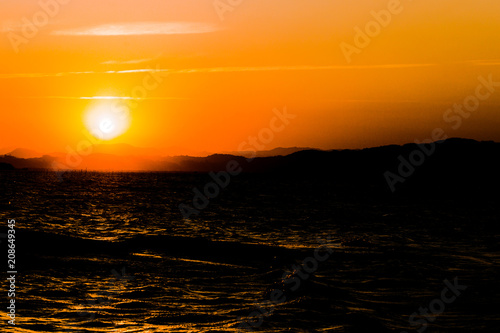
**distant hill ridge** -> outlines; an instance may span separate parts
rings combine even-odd
[[[309,181],[318,181],[347,188],[351,191],[369,188],[384,192],[407,191],[429,195],[438,195],[443,190],[459,193],[470,192],[472,196],[486,195],[491,191],[497,191],[500,184],[500,143],[489,141],[480,142],[468,139],[455,138],[430,144],[418,144],[393,145],[355,150],[337,150],[325,151],[312,149],[296,151],[291,154],[250,159],[240,156],[225,154],[215,154],[205,157],[180,156],[159,158],[129,157],[98,153],[87,156],[73,156],[69,159],[76,163],[71,168],[67,167],[68,156],[45,156],[37,158],[19,158],[12,156],[0,155],[1,170],[8,170],[14,167],[18,169],[43,169],[64,171],[65,169],[82,170],[108,170],[110,165],[119,165],[122,171],[196,172],[200,173],[221,172],[227,170],[229,165],[240,167],[246,173],[266,173],[276,177],[287,177],[287,179],[301,179]]]
[[[107,165],[119,163],[122,171],[171,171],[206,172],[224,170],[227,162],[231,160],[237,161],[248,172],[286,171],[343,172],[349,173],[358,172],[371,173],[398,169],[400,155],[407,159],[415,151],[424,156],[423,168],[430,161],[437,160],[441,162],[445,159],[455,162],[459,165],[488,163],[494,166],[498,161],[500,150],[500,144],[489,141],[480,142],[468,139],[453,138],[434,144],[436,150],[429,156],[423,153],[422,146],[417,144],[393,145],[353,150],[349,149],[324,151],[325,150],[294,148],[279,148],[269,151],[258,153],[256,158],[249,161],[244,156],[231,154],[215,154],[204,157],[180,156],[169,157],[149,156],[126,156],[114,155],[100,149],[87,156],[68,156],[64,154],[57,156],[19,157],[23,156],[37,156],[36,152],[24,149],[16,149],[10,154],[0,156],[0,163],[8,163],[17,168],[51,169],[54,163],[58,164],[60,168],[65,165],[70,169],[85,169],[94,170],[101,169],[98,165]],[[72,159],[79,163],[67,163]],[[485,170],[489,169],[488,165],[482,165]],[[266,156],[274,153],[278,155]]]

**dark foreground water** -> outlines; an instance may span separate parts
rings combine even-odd
[[[29,332],[226,332],[250,330],[268,332],[494,332],[500,331],[499,240],[497,229],[499,218],[498,198],[477,201],[473,192],[467,197],[451,198],[444,196],[401,198],[397,195],[379,196],[364,190],[339,188],[319,178],[304,180],[266,175],[239,175],[198,215],[186,221],[178,210],[179,203],[191,204],[194,187],[202,188],[211,178],[204,174],[68,173],[61,183],[54,173],[20,171],[0,173],[2,233],[6,233],[7,219],[16,219],[16,328],[7,327],[6,297],[2,297],[2,331]],[[7,295],[7,280],[2,278],[2,294]],[[6,239],[1,237],[3,254],[7,257]]]

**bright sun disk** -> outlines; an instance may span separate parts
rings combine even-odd
[[[92,135],[101,140],[111,140],[121,135],[126,132],[130,125],[130,117],[126,109],[120,107],[114,102],[104,102],[100,101],[92,104],[88,109],[85,114],[84,120],[86,128],[90,131]]]

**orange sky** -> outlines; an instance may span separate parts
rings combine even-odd
[[[49,153],[76,146],[92,130],[86,122],[87,114],[104,105],[129,101],[130,127],[120,136],[105,142],[157,148],[167,155],[172,152],[233,151],[250,136],[255,136],[268,126],[274,116],[273,109],[286,109],[296,117],[266,145],[265,149],[283,146],[330,148],[354,148],[411,142],[429,138],[434,127],[442,127],[449,136],[500,141],[500,86],[495,88],[470,117],[447,122],[442,118],[449,108],[476,93],[480,76],[500,83],[500,2],[493,0],[437,0],[401,1],[358,0],[352,2],[324,0],[244,0],[230,10],[218,13],[212,0],[41,0],[3,0],[0,18],[1,90],[0,149],[21,147]],[[355,44],[356,26],[363,31],[374,19],[373,12],[390,13],[390,22],[371,33],[369,45]],[[346,57],[341,46],[348,44],[358,50]],[[36,30],[29,30],[28,22],[38,23]],[[140,100],[130,100],[145,92]],[[149,69],[157,69],[153,77]]]

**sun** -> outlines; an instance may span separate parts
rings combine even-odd
[[[128,110],[121,105],[120,103],[107,101],[105,102],[100,101],[91,105],[85,113],[84,120],[85,126],[93,136],[101,140],[111,140],[125,133],[130,126],[131,119]]]

